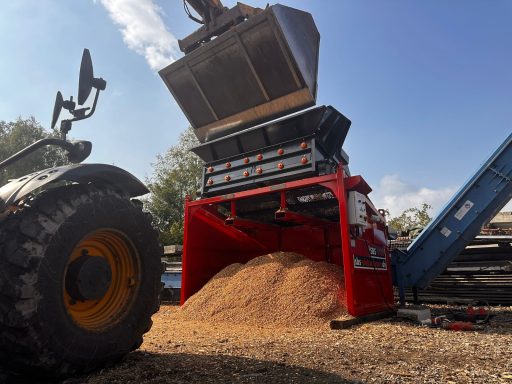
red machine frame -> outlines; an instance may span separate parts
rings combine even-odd
[[[328,261],[343,267],[345,284],[343,297],[349,313],[355,317],[390,310],[394,305],[390,257],[387,245],[387,232],[384,218],[367,198],[368,224],[364,229],[349,224],[347,212],[347,197],[349,191],[356,191],[366,195],[372,190],[361,176],[346,176],[341,165],[335,174],[315,177],[219,196],[186,202],[183,265],[181,299],[182,304],[220,270],[233,263],[245,263],[255,257],[265,254],[280,251],[296,252],[316,261]],[[285,192],[316,185],[321,186],[332,192],[338,201],[340,215],[338,223],[289,211],[286,206]],[[298,225],[284,227],[236,217],[236,203],[241,200],[263,195],[281,193],[281,206],[275,215],[276,220],[291,221]],[[229,202],[232,211],[228,217],[219,214],[216,205]]]

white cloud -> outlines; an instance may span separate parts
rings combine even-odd
[[[432,206],[430,217],[435,214],[450,200],[460,187],[458,186],[450,186],[439,189],[432,189],[425,187],[416,187],[402,180],[399,175],[387,175],[382,178],[378,186],[371,193],[370,198],[377,208],[388,209],[392,217],[398,216],[405,210],[412,207],[421,208],[422,204],[426,203]],[[512,211],[512,200],[505,205],[501,212]]]
[[[118,25],[123,36],[123,40],[129,48],[144,56],[150,67],[154,70],[158,70],[166,66],[175,61],[179,54],[179,51],[177,39],[168,31],[162,19],[162,9],[151,0],[101,0],[101,4],[105,7],[114,23]]]
[[[400,215],[405,210],[412,207],[421,208],[422,204],[426,203],[432,206],[431,216],[441,208],[454,194],[459,188],[454,186],[437,189],[432,189],[425,187],[416,187],[404,181],[397,175],[386,175],[381,180],[378,187],[371,193],[370,197],[376,207],[389,210],[392,217]]]
[[[504,212],[512,212],[512,200],[510,201],[509,201],[505,207],[500,211]]]

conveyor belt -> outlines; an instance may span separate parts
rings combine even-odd
[[[512,133],[447,204],[438,216],[434,218],[409,247],[406,252],[395,250],[393,254],[393,262],[395,273],[395,283],[403,293],[405,287],[414,287],[421,289],[426,287],[445,270],[449,263],[473,240],[485,223],[510,201],[512,197]]]

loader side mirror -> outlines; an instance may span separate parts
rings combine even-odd
[[[73,113],[74,110],[76,105],[74,101],[72,95],[69,100],[64,100],[61,92],[59,91],[58,90],[56,97],[53,111],[51,127],[53,129],[55,126],[61,112],[62,108],[63,108]]]
[[[63,98],[61,93],[62,92],[58,91],[56,97],[53,112],[51,126],[52,130],[54,128],[59,117],[62,109]]]
[[[54,128],[56,123],[63,108],[69,111],[73,117],[70,119],[62,120],[60,129],[61,139],[65,140],[67,134],[70,130],[73,122],[83,120],[92,116],[95,111],[100,91],[106,90],[106,82],[103,78],[94,78],[91,56],[88,49],[84,49],[81,62],[79,78],[78,101],[78,105],[83,105],[87,100],[93,88],[96,88],[94,100],[90,107],[77,108],[72,96],[67,100],[63,99],[61,92],[57,92],[52,118],[52,128]]]
[[[78,104],[83,105],[89,96],[91,92],[93,87],[100,91],[104,90],[106,87],[106,81],[101,78],[94,78],[92,61],[90,53],[88,49],[84,49],[81,62],[79,78],[78,97]]]

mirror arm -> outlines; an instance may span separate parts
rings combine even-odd
[[[69,152],[73,152],[75,149],[75,145],[72,143],[61,139],[55,138],[48,138],[39,140],[20,151],[8,158],[1,162],[0,163],[0,169],[5,168],[22,158],[26,156],[40,148],[44,146],[51,145],[55,145],[60,147],[64,149]]]
[[[66,140],[67,133],[71,130],[72,123],[78,121],[86,119],[92,116],[94,113],[96,109],[97,102],[99,97],[100,89],[96,89],[96,92],[92,107],[91,108],[90,112],[87,114],[84,113],[83,115],[76,116],[72,119],[66,120],[62,120],[60,130],[61,134],[61,138],[62,140]]]
[[[94,114],[99,96],[101,89],[96,89],[96,92],[92,107],[89,113],[83,117],[76,120],[80,120],[85,119],[90,117]]]
[[[96,92],[92,107],[91,108],[90,112],[87,114],[84,113],[83,115],[74,117],[74,118],[68,121],[73,122],[78,121],[86,119],[90,117],[94,114],[99,96],[100,90],[101,89],[96,89]]]

